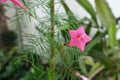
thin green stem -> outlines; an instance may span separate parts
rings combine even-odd
[[[22,32],[22,28],[21,23],[19,19],[16,19],[16,23],[17,29],[18,33],[17,31],[18,36],[18,40],[19,44],[18,42],[19,49],[18,50],[20,51],[23,45],[23,39]],[[17,8],[16,7],[15,5],[16,11],[16,15],[18,18],[19,14],[17,13],[19,13]]]
[[[51,19],[51,33],[52,31],[51,37],[54,38],[54,27],[55,23],[54,16],[54,0],[51,0],[51,10],[50,8],[51,15],[50,13]],[[55,63],[54,59],[55,55],[54,50],[54,45],[52,40],[51,49],[51,57],[50,66],[52,70],[52,75],[53,79],[55,75]]]
[[[94,77],[104,69],[105,67],[103,64],[101,67],[96,70],[93,74],[89,76],[89,79],[92,80],[93,76]]]

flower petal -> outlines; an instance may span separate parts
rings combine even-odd
[[[71,39],[69,43],[68,42],[68,46],[74,46],[78,48],[83,52],[85,50],[85,46],[87,42],[91,41],[91,38],[86,34],[83,26],[80,27],[76,30],[69,30],[69,32]]]
[[[77,35],[78,37],[78,32],[75,30],[69,30],[70,37],[72,38],[76,38]]]
[[[71,39],[69,43],[68,42],[68,46],[77,46],[79,42],[79,40],[75,39]]]
[[[91,37],[89,37],[89,36],[85,34],[84,36],[85,36],[83,40],[85,43],[86,43],[90,41],[91,41]]]
[[[7,2],[7,0],[0,0],[0,2]]]
[[[78,33],[81,34],[85,34],[85,31],[83,26],[80,26],[77,30]]]
[[[12,2],[16,5],[20,7],[26,11],[28,12],[28,11],[19,0],[11,0],[11,2]]]
[[[79,43],[77,45],[78,48],[83,52],[85,48],[85,43],[81,41],[79,41]]]

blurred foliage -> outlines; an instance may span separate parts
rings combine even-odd
[[[83,75],[87,78],[91,80],[120,80],[120,55],[120,49],[119,51],[120,45],[120,40],[116,38],[116,34],[118,29],[117,24],[119,27],[119,18],[115,18],[110,7],[109,6],[106,0],[95,0],[96,10],[96,12],[94,9],[92,5],[86,0],[76,0],[77,3],[81,6],[90,14],[91,18],[86,17],[82,19],[78,19],[76,16],[69,7],[69,6],[65,0],[60,0],[60,2],[56,2],[54,4],[48,0],[44,1],[45,0],[27,1],[23,0],[24,5],[28,8],[30,12],[26,14],[26,13],[19,10],[20,11],[19,16],[15,17],[14,21],[19,18],[19,19],[23,20],[23,15],[28,15],[29,19],[33,18],[39,23],[36,27],[37,35],[33,34],[25,34],[24,37],[26,37],[28,41],[28,44],[24,44],[20,53],[18,52],[16,47],[13,47],[11,50],[7,51],[5,49],[1,49],[0,52],[0,79],[3,80],[79,80],[79,78],[81,78],[77,73]],[[80,26],[78,25],[84,25],[85,27],[86,33],[90,36],[92,32],[92,42],[88,43],[84,52],[82,52],[78,49],[73,47],[69,47],[65,44],[67,44],[69,40],[69,36],[68,31],[70,29],[76,29]],[[60,4],[64,9],[66,13],[59,13],[59,10],[56,11],[52,13],[50,13],[51,7],[51,5],[57,5],[55,4]],[[37,8],[42,7],[44,14],[45,12],[45,17],[41,18],[39,18],[35,10],[36,6]],[[5,37],[6,35],[5,33],[1,39],[6,43],[9,37]],[[50,21],[51,22],[55,25],[55,29],[51,29],[51,25]],[[11,35],[8,33],[11,37],[12,34],[12,39],[16,39],[15,35],[12,32]],[[51,44],[52,46],[52,50],[55,52],[51,60],[51,54],[54,52],[51,52]],[[51,14],[53,15],[52,18],[54,22],[51,21]],[[94,34],[93,33],[94,30],[97,30]],[[53,63],[53,65],[50,64]]]
[[[6,31],[8,32],[3,32],[1,35],[1,39],[2,43],[6,46],[13,45],[17,45],[17,34],[13,31]]]

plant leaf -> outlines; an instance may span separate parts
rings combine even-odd
[[[107,3],[105,0],[95,0],[96,7],[99,18],[100,18],[102,23],[103,23],[103,25],[108,27],[109,41],[111,48],[115,48],[116,42],[116,27],[115,29],[116,22],[115,18],[112,13],[112,12]]]
[[[69,8],[67,4],[66,4],[64,0],[61,0],[61,4],[62,4],[65,10],[68,17],[68,23],[70,24],[71,28],[75,27],[74,28],[78,27],[78,22],[77,24],[78,21],[75,17],[73,13]]]
[[[92,18],[96,23],[97,25],[97,21],[96,14],[91,4],[86,0],[76,0],[86,11],[90,14]]]
[[[95,72],[97,68],[101,67],[100,66],[100,63],[98,62],[96,62],[92,67],[89,72],[88,75],[89,77],[92,73],[93,75],[93,72]]]
[[[92,66],[95,64],[93,58],[89,56],[86,56],[85,60],[85,64]]]
[[[117,65],[112,63],[114,63],[109,57],[105,55],[101,52],[96,50],[92,50],[90,53],[91,56],[95,58],[95,59],[99,61],[104,65],[105,65],[106,69],[111,69]]]
[[[80,56],[79,59],[79,64],[81,71],[85,74],[87,74],[87,71],[84,59],[85,59],[85,56]]]
[[[104,33],[97,32],[96,35],[92,40],[86,47],[86,50],[84,51],[88,52],[98,43],[100,42],[102,37],[104,37],[105,33],[106,35],[106,30]]]

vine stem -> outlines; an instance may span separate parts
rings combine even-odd
[[[18,49],[20,53],[20,51],[23,45],[23,39],[22,32],[22,28],[21,23],[19,19],[16,19],[17,32],[18,36],[18,45],[19,49]],[[17,7],[15,5],[16,10],[16,14],[17,18],[19,16],[18,12],[19,14]]]
[[[91,80],[85,76],[81,74],[76,70],[72,67],[70,67],[70,70],[78,77],[83,80]]]
[[[55,10],[54,12],[54,0],[51,0],[51,7],[50,11],[51,15],[50,13],[51,19],[51,33],[52,31],[51,36],[54,40],[54,24],[55,26],[54,14]],[[55,63],[54,59],[55,55],[54,50],[54,45],[52,40],[51,49],[51,57],[50,66],[52,70],[52,75],[53,79],[55,75]]]
[[[0,36],[1,38],[1,34],[2,34],[7,31],[8,31],[7,16],[6,18],[5,12],[4,5],[0,3]],[[4,45],[1,39],[0,40],[0,48],[4,46]]]
[[[105,67],[103,64],[101,67],[96,70],[93,74],[89,76],[89,79],[93,80],[91,79],[94,77],[104,69]]]
[[[79,79],[86,80],[91,80],[85,76],[81,74],[71,66],[68,66],[68,67]],[[63,45],[61,43],[60,45],[60,51],[61,59],[65,62],[66,62],[64,58],[63,59],[64,53]]]

